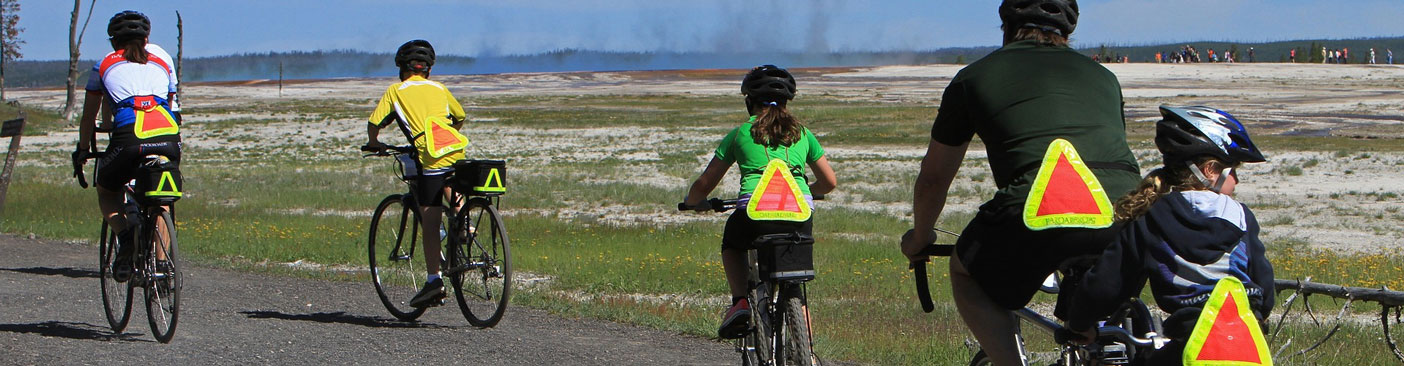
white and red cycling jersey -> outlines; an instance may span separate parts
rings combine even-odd
[[[113,51],[94,65],[85,90],[105,92],[112,102],[121,102],[136,96],[153,96],[166,99],[171,93],[175,93],[178,81],[174,71],[174,65],[168,53],[158,45],[148,43],[145,47],[148,53],[148,62],[144,64],[133,63],[126,60],[120,51]]]

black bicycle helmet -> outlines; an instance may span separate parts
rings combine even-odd
[[[107,32],[111,40],[120,40],[136,38],[144,38],[148,36],[151,28],[149,19],[143,14],[136,11],[128,10],[117,13],[110,19]]]
[[[774,65],[763,65],[754,68],[744,76],[740,91],[749,98],[764,102],[781,101],[787,101],[793,99],[797,90],[794,77],[786,70]]]
[[[1162,154],[1166,165],[1188,161],[1199,156],[1209,155],[1230,165],[1244,163],[1265,162],[1265,158],[1251,140],[1243,124],[1227,112],[1204,106],[1181,107],[1161,106],[1160,111],[1164,118],[1156,124],[1155,144]]]
[[[1075,29],[1078,21],[1079,12],[1076,0],[1004,0],[1000,6],[999,13],[1005,29],[1031,27],[1057,31],[1064,37],[1070,36]]]
[[[425,65],[413,65],[413,71],[424,71],[433,66],[435,59],[435,52],[431,44],[427,41],[420,39],[415,39],[407,42],[400,46],[395,57],[395,65],[401,69],[410,68],[409,61],[422,61]]]

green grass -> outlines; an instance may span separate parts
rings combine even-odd
[[[718,253],[724,215],[679,213],[673,209],[725,130],[744,121],[740,101],[732,97],[674,96],[517,96],[468,99],[475,118],[498,118],[495,124],[518,133],[564,133],[558,140],[580,146],[515,146],[507,135],[474,134],[474,125],[465,128],[479,154],[508,160],[509,192],[502,200],[518,273],[548,279],[518,292],[511,305],[546,309],[559,314],[613,320],[706,337],[713,337],[726,292]],[[205,264],[299,276],[364,281],[364,273],[297,270],[276,264],[298,261],[363,268],[365,232],[371,209],[386,194],[404,191],[387,159],[362,159],[350,151],[360,141],[328,138],[317,142],[346,149],[321,150],[310,142],[248,137],[257,149],[188,145],[182,166],[188,195],[177,204],[182,248],[188,257]],[[898,236],[910,226],[910,218],[873,207],[908,207],[918,159],[832,154],[841,185],[828,202],[819,202],[815,218],[817,278],[809,287],[818,350],[823,358],[871,364],[953,364],[969,358],[968,334],[952,306],[942,258],[931,265],[936,312],[922,314],[913,295],[913,277],[896,248]],[[6,232],[69,240],[92,240],[98,229],[94,191],[78,189],[68,174],[66,153],[23,154],[0,227]],[[935,110],[929,105],[849,101],[812,96],[794,102],[795,114],[819,134],[825,147],[876,152],[924,147]],[[1316,281],[1354,286],[1404,288],[1404,253],[1345,254],[1311,249],[1307,238],[1269,244],[1279,278],[1313,277]],[[1375,328],[1344,329],[1330,345],[1330,360],[1353,364],[1390,364]],[[363,118],[372,102],[352,101],[273,102],[288,115],[325,126],[328,119]],[[1261,144],[1292,143],[1314,151],[1339,152],[1337,158],[1358,158],[1365,151],[1398,151],[1389,141],[1324,138],[1268,139]],[[973,159],[964,166],[950,200],[978,203],[994,193],[991,176],[983,160]],[[270,123],[275,120],[236,119],[191,125],[188,134],[224,134]],[[972,217],[973,207],[951,206],[942,217],[942,228],[957,230]],[[631,128],[659,130],[669,136],[655,146],[635,146]],[[1298,346],[1326,328],[1292,323],[1287,329]],[[1287,228],[1302,220],[1284,216],[1264,219],[1268,229]],[[1359,192],[1351,194],[1382,201],[1397,200],[1396,192]],[[621,127],[616,135],[575,133],[571,129],[595,129]],[[602,152],[615,147],[657,158],[634,158]],[[234,112],[240,108],[187,110],[187,114]],[[1312,299],[1315,309],[1331,309],[1330,299]],[[735,188],[719,188],[712,196],[733,196]],[[1356,310],[1367,315],[1379,308],[1360,303]],[[735,171],[724,180],[734,185]],[[330,128],[362,128],[329,124]]]
[[[22,110],[25,115],[26,121],[23,133],[24,136],[29,136],[42,135],[54,131],[60,130],[69,126],[70,122],[62,118],[58,111],[53,111],[45,109],[12,105],[8,103],[0,103],[0,121],[5,121],[18,118]],[[4,141],[8,145],[8,139]]]

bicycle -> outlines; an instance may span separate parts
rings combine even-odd
[[[1017,319],[1014,332],[1019,349],[1022,364],[1027,365],[1034,361],[1047,362],[1053,357],[1053,365],[1064,366],[1125,365],[1140,364],[1144,362],[1150,351],[1162,348],[1170,340],[1163,336],[1162,320],[1139,299],[1129,298],[1097,328],[1097,338],[1085,345],[1074,342],[1080,337],[1056,320],[1027,307],[1014,311]],[[1026,348],[1021,322],[1026,322],[1048,333],[1058,345],[1054,355],[1042,355],[1030,352]],[[926,270],[926,261],[913,261],[910,268],[914,270],[918,297],[924,312],[931,313],[935,304],[931,301]],[[1040,291],[1051,294],[1058,294],[1063,278],[1058,273],[1070,273],[1066,266],[1050,276],[1041,287]],[[929,244],[920,254],[930,256],[953,256],[954,244]],[[994,364],[982,348],[971,359],[969,366],[986,366]],[[959,237],[957,233],[936,229],[940,232]]]
[[[448,181],[454,188],[445,211],[445,226],[441,230],[442,245],[440,255],[442,274],[451,283],[460,310],[471,325],[484,328],[495,326],[502,318],[511,294],[511,264],[509,240],[501,218],[496,208],[505,189],[505,162],[490,160],[464,160],[455,164],[454,171]],[[368,255],[371,278],[381,302],[394,317],[403,321],[414,321],[428,309],[410,307],[407,303],[426,279],[425,269],[415,267],[423,262],[422,249],[417,247],[421,238],[419,205],[412,188],[405,193],[388,195],[376,206],[369,230]],[[396,158],[400,179],[410,187],[419,177],[414,146],[363,147],[364,157],[385,156]]]
[[[797,233],[778,233],[758,236],[747,254],[750,271],[747,299],[752,306],[751,326],[746,335],[736,341],[736,351],[742,355],[742,366],[818,365],[819,361],[812,351],[812,336],[805,283],[815,278],[812,261],[813,236]],[[717,212],[723,212],[736,208],[737,199],[710,198],[705,207]],[[683,202],[678,204],[679,211],[694,210]],[[815,196],[814,200],[821,200],[823,196]]]
[[[124,214],[137,214],[141,218],[131,258],[132,273],[126,281],[117,281],[112,270],[117,264],[117,238],[114,230],[110,230],[105,219],[101,223],[99,253],[100,281],[105,316],[113,331],[120,333],[127,327],[130,317],[134,288],[143,288],[143,299],[154,338],[163,343],[171,342],[179,319],[180,293],[183,286],[183,275],[178,259],[176,227],[173,203],[180,198],[180,176],[178,167],[164,155],[146,155],[139,165],[137,177],[124,185]],[[82,188],[88,188],[82,169],[82,161],[75,161],[74,174]],[[87,152],[82,160],[103,157],[103,153]]]

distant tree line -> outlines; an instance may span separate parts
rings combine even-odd
[[[997,47],[973,47],[969,48],[949,48],[929,51],[855,52],[818,54],[802,53],[686,53],[664,52],[613,52],[566,49],[531,55],[467,57],[441,54],[434,68],[436,74],[486,74],[522,72],[605,71],[715,68],[747,68],[758,64],[771,63],[789,67],[866,66],[950,63],[961,64],[977,60]],[[185,82],[278,79],[280,63],[286,79],[392,76],[396,74],[391,54],[348,50],[250,53],[185,59],[182,75]],[[1187,44],[1204,53],[1211,48],[1219,51],[1230,50],[1240,62],[1249,62],[1247,51],[1252,46],[1257,62],[1286,62],[1291,49],[1298,48],[1298,62],[1320,62],[1320,48],[1323,44],[1330,49],[1349,48],[1352,64],[1367,61],[1369,47],[1376,48],[1382,64],[1385,49],[1390,48],[1404,53],[1404,37],[1390,38],[1342,40],[1310,40],[1261,43],[1193,42],[1147,46],[1080,45],[1079,52],[1105,60],[1126,57],[1132,62],[1154,62],[1156,52],[1172,52]],[[6,84],[13,87],[45,87],[62,85],[65,75],[66,61],[31,61],[20,60],[7,65]],[[91,60],[80,62],[80,70],[89,70],[93,65]]]

